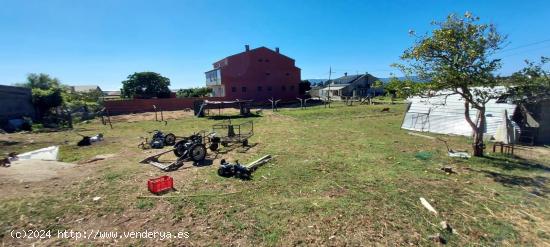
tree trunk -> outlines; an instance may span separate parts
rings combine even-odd
[[[482,157],[484,154],[483,132],[483,130],[482,129],[478,129],[474,135],[474,143],[472,144],[473,150],[473,155],[477,157]]]
[[[475,123],[472,120],[469,113],[469,102],[465,101],[465,118],[471,127],[473,132],[473,141],[472,145],[473,151],[473,155],[477,157],[482,157],[484,154],[484,148],[483,137],[485,122],[485,107],[481,107],[478,111],[478,117]]]

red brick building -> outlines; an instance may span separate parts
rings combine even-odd
[[[206,85],[213,90],[212,97],[221,97],[227,100],[254,100],[258,102],[263,102],[270,98],[286,100],[292,100],[299,96],[299,91],[298,86],[301,79],[301,68],[295,67],[295,60],[280,53],[278,48],[272,50],[265,47],[261,47],[250,50],[247,44],[244,52],[229,56],[213,64],[213,70],[205,72],[206,78]]]

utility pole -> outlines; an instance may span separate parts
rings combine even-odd
[[[329,84],[328,85],[328,91],[327,96],[328,106],[330,109],[330,102],[331,104],[330,98],[331,88],[330,83],[331,85],[331,75],[332,73],[331,66],[329,66],[329,76],[328,80]],[[326,105],[325,106],[326,108]]]

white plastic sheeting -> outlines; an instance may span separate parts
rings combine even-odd
[[[426,98],[416,96],[408,99],[411,104],[405,115],[402,125],[403,129],[426,132],[471,136],[473,131],[464,116],[465,109],[464,106],[464,99],[458,94],[446,96],[442,95],[445,92],[435,93],[442,96],[437,96]],[[501,103],[497,103],[496,100],[491,100],[486,105],[486,111],[485,115],[486,119],[485,134],[492,136],[496,134],[498,127],[502,125],[504,121],[503,115],[505,111],[509,120],[516,109],[516,104]],[[477,119],[478,110],[470,108],[470,116],[474,123]]]
[[[17,155],[17,158],[21,160],[49,160],[56,161],[58,158],[59,146],[51,146],[49,147],[40,149],[21,154]]]

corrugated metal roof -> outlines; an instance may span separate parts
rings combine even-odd
[[[445,134],[451,134],[468,136],[472,136],[472,129],[465,119],[464,114],[464,99],[459,95],[452,95],[448,96],[436,96],[428,98],[414,97],[407,99],[411,104],[409,109],[405,115],[402,125],[403,130],[404,129]],[[509,120],[516,109],[516,104],[498,103],[494,100],[491,100],[486,105],[486,134],[494,136],[499,125],[503,123],[502,115],[506,109]],[[470,109],[470,116],[473,121],[477,120],[477,109]]]

